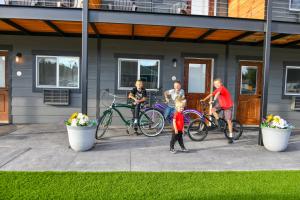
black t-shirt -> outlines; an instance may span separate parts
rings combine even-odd
[[[143,88],[139,91],[135,86],[131,91],[130,93],[138,100],[142,100],[140,99],[145,98],[147,97],[147,93],[145,89]]]

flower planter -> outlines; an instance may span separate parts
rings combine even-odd
[[[67,129],[68,133],[69,143],[72,149],[76,151],[86,151],[90,149],[94,146],[95,142],[95,138],[96,126],[87,127],[89,126],[82,127],[78,127],[70,126],[67,125]]]
[[[262,129],[263,141],[264,145],[267,150],[272,151],[278,152],[283,151],[287,148],[289,140],[290,135],[291,133],[291,129],[285,129],[271,128],[263,127]]]

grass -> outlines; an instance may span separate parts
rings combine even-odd
[[[168,173],[164,172],[156,173],[132,173],[120,172],[112,173],[70,172],[0,172],[0,199],[105,199],[113,200],[116,199],[161,199],[165,200],[172,199],[223,199],[221,200],[231,199],[300,199],[300,171],[268,171],[266,172],[194,172],[180,173],[172,172]]]

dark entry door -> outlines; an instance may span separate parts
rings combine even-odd
[[[1,52],[0,50],[0,123],[9,123],[9,114],[8,110],[9,98],[8,75],[7,52]]]
[[[184,86],[185,94],[187,101],[187,107],[190,109],[195,109],[200,110],[203,108],[201,108],[199,100],[203,98],[209,94],[211,90],[211,84],[212,64],[212,60],[196,59],[187,59],[185,60],[184,69]]]
[[[242,124],[249,125],[259,125],[260,121],[261,100],[262,94],[262,69],[263,67],[262,62],[245,61],[241,61],[239,67],[239,74],[237,83],[238,89],[237,87],[238,97],[237,114],[237,118]]]

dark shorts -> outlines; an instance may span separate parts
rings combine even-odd
[[[231,120],[232,120],[232,111],[233,113],[232,109],[233,110],[231,106],[231,108],[223,109],[218,105],[220,104],[216,104],[212,109],[212,111],[219,111],[223,110],[224,114],[224,118],[226,121]]]

